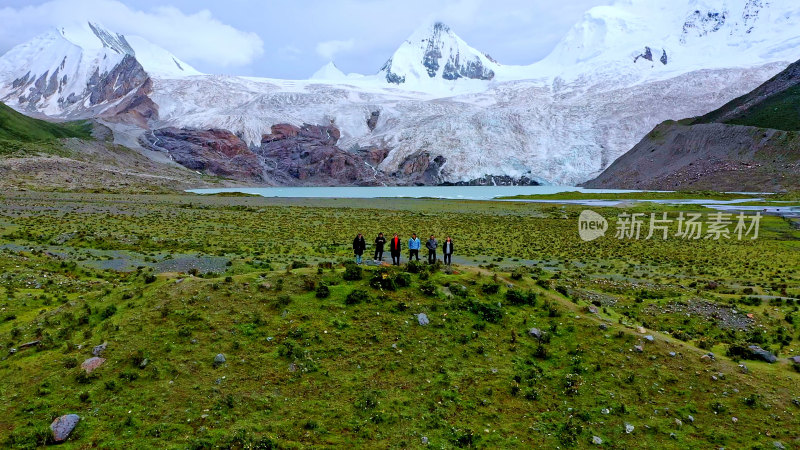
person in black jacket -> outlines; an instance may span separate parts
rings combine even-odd
[[[386,242],[386,238],[384,237],[383,233],[379,233],[375,240],[375,248],[374,259],[373,257],[374,262],[382,261],[383,254],[384,250],[384,246]]]
[[[355,254],[356,258],[356,263],[361,265],[362,261],[362,256],[366,248],[366,243],[363,234],[359,233],[353,242],[353,250]]]
[[[390,252],[392,259],[392,265],[400,265],[400,260],[401,250],[402,244],[397,233],[395,233],[393,237],[389,242],[390,248]]]
[[[452,239],[448,236],[442,246],[445,264],[451,265],[452,259],[452,255],[454,251],[453,243]]]
[[[428,264],[434,264],[437,260],[436,251],[438,247],[438,242],[432,234],[429,239],[426,243],[426,247],[428,250]]]

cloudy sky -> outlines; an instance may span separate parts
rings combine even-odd
[[[0,54],[51,27],[91,20],[119,33],[139,35],[167,49],[204,72],[283,78],[306,78],[331,59],[345,72],[375,73],[401,43],[418,27],[435,20],[444,21],[469,44],[506,64],[529,64],[545,56],[569,28],[582,17],[583,12],[592,6],[611,3],[611,0],[568,0],[560,3],[548,0],[172,0],[0,0]]]

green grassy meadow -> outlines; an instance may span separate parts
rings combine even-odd
[[[786,218],[763,217],[758,240],[617,240],[613,235],[586,243],[576,233],[581,206],[524,203],[393,199],[355,200],[272,199],[244,196],[140,195],[15,192],[0,194],[0,446],[31,449],[53,443],[48,425],[58,416],[75,412],[82,419],[63,448],[579,448],[591,447],[620,448],[767,448],[800,446],[800,370],[787,359],[800,354],[800,233]],[[455,266],[404,264],[398,267],[352,266],[351,241],[361,231],[370,243],[379,230],[387,234],[453,236],[456,248]],[[699,207],[635,204],[625,212],[710,212]],[[753,360],[741,351],[753,343],[779,356],[775,364]],[[104,364],[88,374],[79,367],[105,341]],[[613,223],[621,209],[592,208]],[[430,322],[421,326],[417,314],[425,314]]]

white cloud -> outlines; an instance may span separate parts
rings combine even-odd
[[[333,40],[317,43],[316,50],[317,54],[326,59],[332,61],[338,52],[339,53],[349,51],[355,47],[355,39],[350,39],[348,40]]]
[[[247,65],[263,54],[263,42],[257,34],[241,31],[216,19],[209,10],[202,10],[193,14],[186,14],[174,7],[158,7],[148,11],[132,9],[117,0],[53,0],[39,5],[16,8],[8,7],[0,9],[0,53],[50,28],[90,21],[94,21],[118,33],[140,36],[168,50],[190,63],[200,63],[218,68]]]

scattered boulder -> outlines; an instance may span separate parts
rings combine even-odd
[[[418,323],[423,326],[427,325],[430,323],[429,319],[425,313],[418,313],[417,316]]]
[[[688,414],[687,419],[689,422],[694,423],[695,420],[693,416]]]
[[[778,360],[776,356],[770,352],[758,346],[754,345],[751,345],[747,347],[750,351],[752,358],[764,361],[770,363],[774,363]]]
[[[597,436],[593,436],[592,439],[592,443],[596,445],[601,445],[603,444],[603,440],[599,437]]]
[[[678,356],[677,355],[676,352],[669,352],[669,356],[674,357]]]
[[[646,335],[644,338],[648,341],[650,342],[654,342],[654,336],[650,335]]]
[[[796,364],[800,364],[800,356],[795,356],[788,358],[790,363]]]
[[[52,432],[54,441],[58,443],[65,441],[69,436],[77,425],[81,418],[76,414],[67,414],[69,415],[64,415],[57,418],[51,423],[50,428]]]
[[[226,359],[224,355],[221,353],[215,356],[213,361],[214,365],[215,366],[219,366],[226,363]]]
[[[536,338],[536,339],[541,340],[544,336],[545,333],[541,330],[537,328],[530,328],[528,332],[529,335]]]
[[[675,420],[675,424],[679,427],[680,427],[684,424],[683,423],[680,419],[676,418]]]
[[[708,354],[702,355],[700,359],[705,362],[715,361],[715,356],[713,353],[709,352]]]
[[[81,364],[81,368],[88,374],[100,367],[106,360],[106,359],[99,357],[93,357],[86,360]]]
[[[774,448],[781,450],[785,450],[786,447],[779,441],[774,441],[773,444]]]
[[[601,330],[606,330],[608,329],[608,325],[604,323],[601,323],[599,326]]]
[[[143,359],[139,365],[140,368],[143,369],[148,365],[149,361],[146,357],[145,359]]]
[[[641,334],[645,334],[647,332],[645,328],[640,326],[640,327],[637,328],[637,332]]]
[[[642,353],[643,351],[643,347],[640,345],[635,345],[634,348],[635,351],[639,353]]]
[[[427,436],[423,436],[421,440],[421,441],[423,445],[427,445],[429,441],[429,440]]]
[[[747,366],[743,363],[742,363],[738,365],[738,367],[741,373],[745,374],[749,373],[749,370]]]
[[[39,345],[41,341],[39,340],[33,340],[35,341],[28,342],[20,345],[19,348],[20,350],[32,347],[37,346]]]
[[[632,425],[628,423],[625,423],[625,433],[628,434],[632,433],[634,431],[635,427]]]
[[[103,342],[103,343],[94,347],[93,346],[92,352],[93,356],[101,356],[104,351],[106,350],[107,346],[107,342]]]

